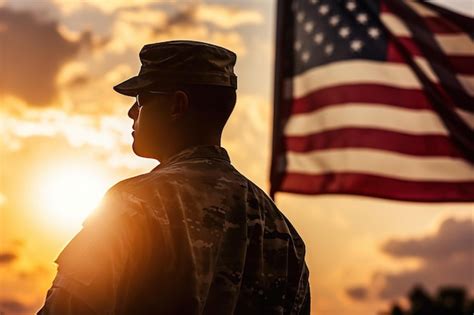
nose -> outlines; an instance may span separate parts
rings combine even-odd
[[[138,114],[139,110],[138,111],[138,106],[137,102],[134,102],[134,103],[130,108],[128,112],[128,117],[134,120],[136,120],[138,118]]]

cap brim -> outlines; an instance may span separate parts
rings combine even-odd
[[[134,97],[140,92],[148,88],[153,85],[153,81],[144,79],[143,77],[135,76],[113,87],[114,90],[119,93],[127,96],[131,96]]]

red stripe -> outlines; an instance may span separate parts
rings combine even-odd
[[[317,90],[301,98],[293,100],[290,114],[294,114],[310,112],[330,105],[353,102],[364,103],[378,103],[405,108],[416,109],[432,109],[431,104],[421,90],[413,89],[403,89],[389,86],[372,84],[354,84],[350,85],[344,85],[331,87]]]
[[[420,25],[415,21],[408,21],[404,20],[403,23],[413,23],[415,27],[421,27],[426,28],[426,30],[431,32],[440,34],[465,33],[465,31],[455,24],[450,21],[445,17],[441,16],[422,16],[417,13],[417,15],[421,17],[424,21],[424,25]],[[381,8],[381,13],[390,13],[396,15],[398,15],[389,9],[385,3],[382,3]],[[431,10],[431,8],[427,7],[428,10]],[[423,3],[417,2],[421,5]]]
[[[470,202],[474,201],[474,182],[455,182],[457,183],[435,182],[405,181],[377,176],[351,173],[343,173],[320,175],[312,175],[293,173],[285,174],[281,186],[277,191],[305,194],[343,194],[358,195],[407,201],[432,202],[447,202],[451,201],[462,202]]]
[[[457,73],[464,74],[469,74],[474,75],[474,57],[460,56],[450,56],[448,59],[449,62],[456,71]]]
[[[287,151],[302,152],[307,152],[335,148],[373,148],[406,154],[420,156],[446,156],[459,158],[463,156],[451,142],[447,136],[429,135],[411,135],[378,129],[358,128],[344,128],[303,136],[290,136],[284,137],[284,141]]]
[[[472,25],[472,18],[460,15],[452,11],[448,10],[449,16],[445,14],[447,12],[442,7],[438,7],[429,5],[424,6],[429,10],[435,11],[439,16],[421,16],[417,13],[425,22],[426,27],[433,33],[466,33],[466,30],[460,27],[459,24],[467,27],[468,26]],[[390,13],[396,15],[389,7],[385,1],[381,1],[380,10],[380,14],[385,13]],[[418,2],[418,4],[423,5],[423,3]],[[414,10],[410,8],[410,10]],[[404,21],[405,23],[408,21]]]
[[[385,2],[386,1],[381,1],[380,9],[380,13],[391,13],[391,10],[390,10]]]
[[[426,26],[431,32],[441,34],[463,33],[464,33],[462,29],[461,29],[455,24],[442,17],[424,17],[423,19],[426,25]]]
[[[446,59],[442,61],[451,73],[468,74],[474,74],[474,57],[470,56],[454,56],[446,55]],[[419,47],[411,38],[405,37],[397,37],[397,40],[411,55],[423,57],[427,55],[422,53]],[[387,61],[401,63],[406,63],[405,58],[401,54],[396,46],[393,42],[389,42],[387,46]],[[434,59],[430,61],[435,62]]]
[[[440,53],[433,40],[431,43],[421,43],[421,45],[427,45],[422,47],[425,52],[425,56],[435,56],[427,59],[436,76],[438,79],[439,83],[432,82],[436,87],[439,93],[444,94],[447,98],[453,101],[447,103],[456,106],[471,111],[471,110],[467,104],[472,103],[472,98],[467,92],[462,83],[456,78],[456,74],[465,74],[472,75],[474,72],[474,56],[467,58],[452,58],[456,61],[451,63],[451,57],[449,57]],[[405,62],[405,58],[399,55],[398,49],[393,44],[389,44],[387,52],[389,61]],[[417,49],[412,40],[400,38],[408,48],[406,49]],[[469,60],[471,61],[469,65]]]
[[[450,21],[445,17],[441,16],[421,16],[418,12],[417,15],[421,17],[424,21],[424,25],[420,25],[414,21],[408,21],[404,20],[403,23],[414,23],[414,27],[424,27],[429,31],[433,33],[465,33],[463,29],[460,28],[455,24]],[[396,15],[396,13],[392,12],[385,2],[383,0],[380,9],[380,13],[390,13]],[[425,7],[429,10],[433,10],[430,7]],[[418,2],[418,4],[423,5],[422,3]],[[410,10],[417,11],[410,8]]]
[[[398,43],[402,45],[411,55],[418,56],[424,56],[417,44],[411,38],[407,37],[397,37]],[[406,63],[405,58],[400,54],[399,50],[394,42],[390,41],[387,46],[387,61],[393,62]]]

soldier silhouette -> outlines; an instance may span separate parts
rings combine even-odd
[[[148,173],[121,181],[108,190],[99,207],[84,223],[83,229],[72,239],[56,260],[58,271],[39,314],[105,314],[310,314],[310,296],[304,243],[290,223],[265,193],[232,166],[227,151],[221,146],[221,132],[235,105],[236,99],[237,79],[233,70],[237,56],[227,49],[206,43],[191,41],[170,41],[145,45],[139,54],[142,65],[139,74],[114,87],[117,92],[137,98],[127,114],[133,119],[133,150],[139,156],[159,160],[160,164]]]

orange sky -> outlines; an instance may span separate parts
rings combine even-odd
[[[236,71],[239,77],[238,104],[224,132],[223,146],[227,148],[235,166],[264,189],[268,191],[268,173],[270,161],[274,40],[274,1],[269,1],[213,1],[197,1],[174,4],[143,0],[99,1],[21,0],[0,2],[0,179],[0,310],[8,314],[30,314],[39,308],[55,274],[54,260],[61,249],[81,227],[82,221],[94,207],[108,188],[119,180],[151,170],[157,163],[134,156],[131,149],[131,121],[126,115],[132,99],[113,93],[112,86],[136,73],[139,67],[138,52],[145,43],[171,39],[193,39],[207,41],[230,48],[238,54]],[[307,259],[311,273],[313,309],[315,314],[372,314],[386,309],[391,301],[400,299],[415,282],[422,282],[432,293],[442,283],[470,286],[473,295],[472,250],[473,204],[424,204],[345,196],[301,196],[277,193],[276,202],[297,228],[307,244]],[[469,1],[458,1],[457,8],[468,9]]]

